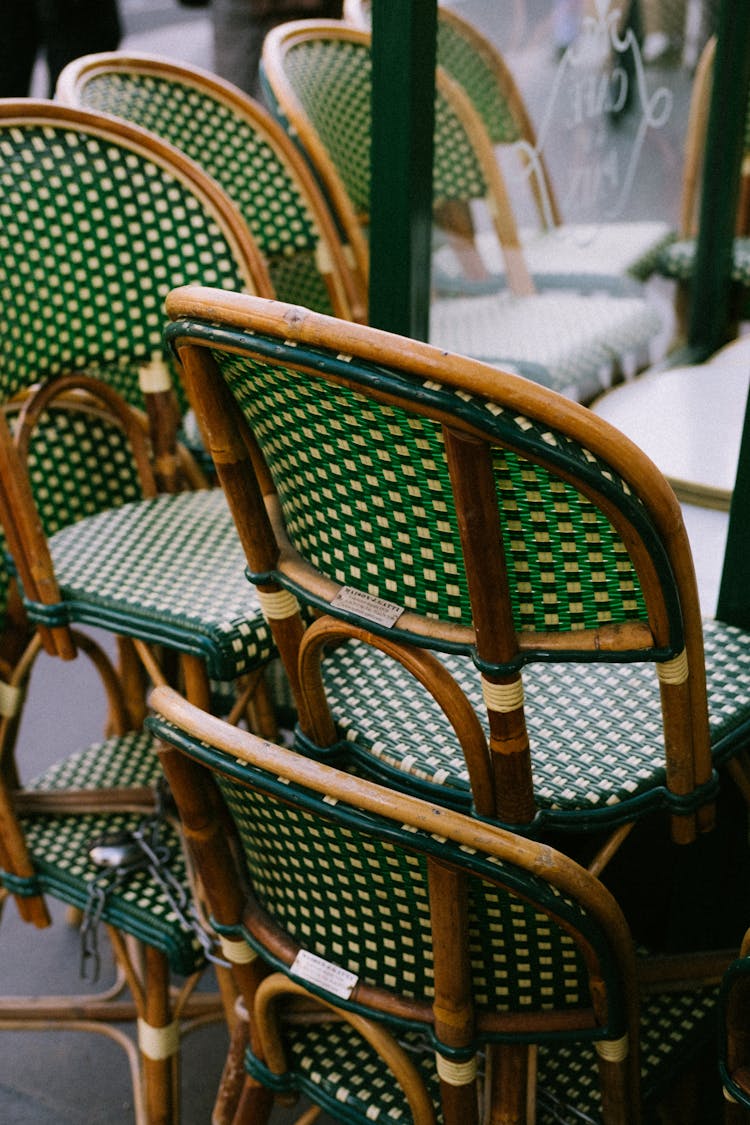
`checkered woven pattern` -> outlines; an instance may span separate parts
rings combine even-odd
[[[56,406],[42,414],[32,434],[27,465],[32,491],[45,534],[52,535],[63,527],[80,519],[140,499],[141,492],[129,444],[120,427],[109,416],[85,409]]]
[[[137,828],[143,818],[139,814],[109,813],[105,815],[35,815],[22,818],[22,826],[36,872],[36,879],[28,891],[48,893],[74,906],[85,907],[89,882],[102,871],[87,857],[91,841],[105,833]],[[147,872],[141,871],[134,874],[108,896],[103,915],[104,920],[161,950],[168,956],[172,970],[181,974],[191,974],[203,965],[202,950],[193,933],[182,926],[163,891]],[[76,787],[103,789],[120,786],[154,786],[162,775],[151,737],[141,731],[97,744],[56,764],[26,786],[33,791],[54,792]],[[187,882],[179,838],[171,828],[166,830],[165,841],[171,848],[170,869],[180,881]]]
[[[54,618],[102,625],[119,632],[161,642],[203,657],[210,677],[229,680],[262,664],[274,653],[268,628],[260,613],[255,592],[244,576],[245,560],[223,495],[218,489],[156,497],[108,511],[65,527],[50,539],[50,545],[63,603],[47,611]],[[34,620],[45,620],[45,609],[34,602],[27,607]]]
[[[221,787],[242,838],[248,870],[260,903],[304,948],[356,974],[360,980],[421,1000],[433,998],[431,937],[425,860],[419,849],[434,847],[434,840],[412,830],[390,832],[388,840],[367,829],[353,827],[345,809],[336,819],[325,819],[325,802],[319,801],[315,810],[287,805],[277,798],[220,777]],[[470,880],[472,987],[477,1006],[503,1011],[540,1010],[585,1007],[588,1001],[587,977],[580,954],[569,933],[538,905],[542,903],[578,928],[588,925],[583,911],[540,880],[523,876],[520,895],[477,877]],[[513,887],[514,875],[500,861],[484,856],[476,866]],[[472,867],[471,850],[446,848],[440,853],[447,862],[459,855],[469,871]]]
[[[647,664],[533,664],[524,669],[525,713],[530,736],[536,801],[548,823],[573,826],[578,815],[617,819],[621,804],[638,797],[658,799],[664,776],[665,753],[658,684],[654,668]],[[325,687],[335,717],[359,762],[391,771],[396,783],[400,772],[410,780],[438,785],[451,800],[468,799],[468,777],[455,735],[431,697],[394,662],[355,641],[330,652],[323,664]],[[746,738],[750,719],[750,640],[745,632],[713,621],[705,621],[706,661],[711,735],[717,764],[733,754]],[[485,713],[478,673],[467,658],[442,657],[481,718]]]
[[[292,540],[304,556],[332,578],[432,617],[469,625],[472,619],[453,498],[439,425],[414,413],[376,403],[356,391],[333,386],[289,367],[213,353],[248,419],[272,471]],[[586,628],[607,622],[644,619],[643,599],[625,547],[603,514],[566,482],[512,452],[496,451],[497,490],[507,530],[505,545],[511,577],[513,604],[519,628],[550,630]],[[582,472],[594,475],[637,520],[641,506],[607,467],[560,435],[536,429],[528,419],[505,412],[496,404],[466,398],[443,389],[439,400],[449,411],[476,408],[479,424],[496,427],[512,440],[534,441],[543,457],[555,450]],[[425,383],[424,392],[438,395],[438,387]]]
[[[716,988],[691,992],[673,992],[644,998],[641,1011],[642,1099],[646,1105],[666,1089],[668,1077],[681,1066],[689,1065],[697,1050],[712,1051],[715,1037]],[[594,1049],[579,1043],[565,1047],[540,1047],[539,1060],[537,1122],[541,1125],[558,1125],[563,1122],[573,1125],[582,1119],[579,1114],[589,1114],[585,1120],[601,1122],[601,1102]]]
[[[173,173],[124,142],[116,144],[82,127],[0,123],[0,280],[5,326],[0,343],[2,399],[35,381],[68,369],[83,369],[115,386],[131,404],[143,405],[136,377],[138,366],[163,349],[164,297],[174,286],[196,281],[233,290],[244,288],[235,257],[222,230],[190,188]]]
[[[611,383],[612,373],[622,364],[636,370],[642,363],[648,343],[661,329],[660,312],[640,298],[595,293],[583,295],[571,290],[560,289],[520,297],[505,291],[484,296],[443,298],[433,301],[430,308],[430,342],[439,347],[501,366],[518,364],[523,374],[577,401],[588,402]],[[541,375],[523,367],[524,362],[542,367]]]
[[[322,237],[295,174],[263,127],[260,118],[252,119],[212,89],[168,73],[159,75],[138,70],[134,62],[125,69],[98,72],[87,79],[80,96],[86,107],[126,118],[165,138],[192,158],[222,186],[241,211],[266,258],[278,298],[326,313],[333,313],[327,288],[316,266],[315,254]]]
[[[437,48],[438,60],[450,76],[462,86],[480,115],[494,144],[509,144],[522,138],[521,130],[506,99],[501,96],[501,91],[490,60],[479,52],[475,43],[470,42],[450,19],[438,18],[437,33]]]
[[[337,1121],[386,1123],[390,1125],[400,1122],[409,1125],[413,1120],[406,1099],[375,1051],[348,1024],[333,1023],[301,1029],[293,1026],[283,1029],[289,1069],[284,1077],[276,1078],[249,1051],[246,1057],[246,1068],[263,1083],[275,1089],[295,1089],[310,1095],[316,1104],[322,1105]],[[396,1037],[416,1065],[432,1099],[438,1123],[443,1119],[440,1107],[440,1092],[433,1052],[416,1033],[406,1032]]]

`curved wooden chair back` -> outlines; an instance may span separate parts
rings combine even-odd
[[[309,155],[366,277],[367,247],[365,236],[369,220],[371,103],[370,33],[336,21],[311,20],[288,23],[275,29],[266,38],[262,62],[264,81],[277,111],[291,133]],[[437,72],[434,179],[434,206],[450,203],[465,205],[474,200],[487,201],[503,253],[510,287],[518,294],[534,290],[520,250],[519,237],[504,181],[487,134],[463,89],[442,71]]]
[[[451,8],[438,6],[437,51],[439,65],[464,91],[482,120],[493,145],[514,145],[531,159],[533,167],[530,183],[538,220],[543,227],[558,225],[562,221],[556,197],[543,155],[537,148],[536,132],[512,72],[496,47],[470,23]],[[352,25],[368,30],[371,25],[371,4],[357,0],[344,3],[343,18]]]
[[[523,379],[415,342],[259,300],[194,288],[171,294],[169,335],[185,368],[245,549],[250,569],[297,695],[303,728],[317,746],[331,745],[336,739],[318,670],[324,647],[355,636],[406,668],[447,713],[466,759],[474,805],[481,814],[528,827],[577,820],[572,809],[540,807],[543,780],[534,777],[521,671],[551,662],[579,664],[583,695],[587,676],[603,675],[595,694],[660,692],[666,745],[650,780],[637,782],[634,801],[610,793],[588,824],[638,815],[659,792],[675,814],[677,836],[691,838],[697,807],[710,798],[712,771],[708,732],[703,638],[691,555],[676,498],[656,468],[630,442],[589,412]],[[467,701],[470,681],[481,685],[490,733],[488,745]],[[297,600],[326,615],[305,632]],[[447,671],[452,653],[471,656],[456,682]],[[606,686],[609,664],[622,664],[621,687]],[[441,665],[428,650],[447,654]]]
[[[223,287],[273,294],[263,260],[242,218],[220,188],[187,158],[140,128],[91,112],[33,100],[6,101],[0,106],[0,146],[4,179],[0,185],[0,276],[6,297],[1,348],[0,402],[7,403],[34,384],[81,374],[102,384],[130,406],[145,407],[150,417],[150,449],[157,470],[165,470],[162,486],[176,488],[175,438],[181,412],[187,404],[176,366],[164,355],[164,298],[178,276],[188,283],[209,280]],[[15,524],[7,533],[19,572],[35,576],[26,594],[43,602],[54,596],[54,576],[40,547],[40,527],[28,504],[28,488],[9,467],[17,463],[6,425],[0,427],[8,475],[3,479],[6,495],[9,489],[27,489],[27,496],[20,506],[6,496],[6,518]],[[98,460],[97,489],[107,504],[124,484],[119,461]],[[49,458],[44,462],[52,495],[61,485]],[[58,641],[69,656],[72,647],[58,634]],[[64,443],[57,450],[66,463]]]
[[[150,700],[156,715],[149,721],[182,814],[187,841],[211,898],[212,919],[231,958],[250,1019],[250,1050],[245,1060],[254,1080],[243,1120],[263,1122],[261,1087],[302,1090],[332,1113],[337,1100],[350,1121],[375,1119],[388,1109],[388,1119],[479,1123],[478,1082],[483,1068],[491,1119],[526,1121],[527,1076],[520,1066],[514,1082],[490,1081],[489,1069],[534,1044],[545,1045],[537,1083],[548,1099],[556,1095],[562,1067],[553,1067],[557,1048],[566,1040],[578,1060],[564,1100],[609,1122],[640,1121],[641,1063],[647,1075],[654,1061],[641,1054],[635,959],[627,925],[614,900],[594,877],[553,849],[351,776],[233,729],[190,706],[171,689],[157,689]],[[283,1026],[284,1002],[305,997],[323,1001],[323,1027]],[[716,991],[693,993],[692,1034],[715,1005]],[[675,1008],[673,1047],[688,1030]],[[413,1067],[397,1069],[395,1038]],[[225,809],[240,847],[233,850]]]
[[[124,118],[167,140],[201,166],[219,184],[241,212],[265,260],[274,289],[280,299],[349,319],[364,320],[366,298],[348,263],[325,201],[308,167],[279,124],[259,104],[228,83],[200,69],[150,55],[116,52],[85,56],[69,64],[61,74],[56,91],[56,100]]]

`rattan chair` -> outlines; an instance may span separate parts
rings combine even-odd
[[[642,298],[559,290],[536,292],[522,247],[502,173],[482,121],[459,85],[440,70],[437,78],[434,180],[434,203],[440,209],[477,200],[486,203],[505,261],[507,289],[490,295],[435,297],[430,308],[430,339],[435,345],[502,365],[512,365],[522,373],[585,403],[623,371],[631,373],[653,357],[649,347],[663,328],[660,313]],[[309,21],[290,22],[270,32],[265,41],[262,65],[270,103],[310,159],[353,248],[362,274],[367,275],[367,227],[369,210],[371,94],[370,35],[339,21]]]
[[[24,918],[42,927],[50,922],[44,895],[66,904],[83,915],[81,961],[89,981],[98,977],[100,923],[110,938],[116,971],[113,983],[75,995],[0,995],[0,1035],[14,1031],[56,1030],[103,1033],[125,1050],[133,1087],[133,1115],[136,1125],[164,1125],[180,1121],[179,1094],[180,1039],[183,1034],[209,1020],[224,1020],[224,1003],[215,992],[194,991],[207,966],[206,952],[215,940],[206,929],[193,925],[191,888],[173,815],[169,819],[155,813],[162,771],[149,734],[127,731],[127,711],[122,703],[115,716],[118,733],[58,763],[27,782],[22,798],[0,778],[0,909],[8,896],[14,895]],[[137,833],[158,856],[160,879],[143,864],[144,853],[134,850],[141,867],[102,866],[102,859],[116,858],[125,841],[132,843]],[[109,676],[110,702],[117,697],[116,680]],[[44,1072],[44,1056],[39,1057],[40,1073]],[[112,849],[107,853],[92,851],[95,847]],[[77,638],[86,652],[86,637]]]
[[[719,1047],[719,1068],[727,1104],[725,1121],[727,1125],[741,1125],[750,1119],[750,1063],[748,1056],[750,1042],[748,1014],[750,1010],[750,930],[742,942],[738,958],[729,965],[722,981],[720,995]]]
[[[233,965],[249,1018],[248,1079],[235,1123],[267,1121],[272,1093],[303,1092],[339,1120],[412,1122],[538,1121],[580,1120],[624,1123],[640,1121],[644,1102],[657,1100],[676,1070],[712,1032],[717,988],[703,983],[665,991],[652,972],[641,998],[633,943],[620,909],[598,880],[552,848],[359,779],[254,737],[201,712],[167,688],[154,691],[149,726],[158,739],[196,865],[210,894],[212,918]],[[226,809],[240,847],[234,848],[226,823]],[[319,1000],[318,1025],[310,1022]]]
[[[30,621],[41,630],[49,650],[70,658],[75,652],[68,626],[81,622],[179,653],[192,697],[210,703],[210,681],[233,681],[260,668],[272,653],[268,628],[239,576],[241,553],[229,514],[219,490],[178,491],[185,477],[175,446],[175,392],[183,411],[187,404],[176,367],[163,359],[164,298],[176,278],[273,293],[265,267],[242,218],[212,180],[180,153],[135,126],[90,112],[26,100],[0,106],[0,144],[4,161],[0,200],[5,329],[2,339],[2,402],[8,403],[37,383],[16,431],[0,418],[0,438],[6,534]],[[66,394],[68,412],[81,397],[97,408],[72,423],[53,405]],[[127,409],[145,406],[152,416],[149,443]],[[30,436],[41,433],[45,453],[33,466],[28,461]],[[42,431],[52,415],[62,428],[57,436]],[[144,702],[133,699],[135,726],[141,721]],[[114,422],[101,429],[102,413],[118,411]],[[122,464],[139,464],[139,484]],[[117,430],[117,456],[108,445]]]
[[[518,230],[529,270],[538,286],[574,287],[632,293],[652,274],[662,247],[673,235],[668,223],[656,220],[607,222],[585,225],[563,221],[554,186],[530,116],[511,71],[496,46],[473,25],[451,8],[438,6],[437,61],[468,96],[484,124],[490,140],[502,153],[513,152],[519,163],[519,178],[527,182],[532,214],[536,221],[535,226]],[[357,27],[370,28],[371,4],[360,0],[346,0],[343,17]],[[452,284],[470,288],[459,274]],[[451,284],[450,277],[442,278],[444,287]]]
[[[442,804],[476,812],[536,836],[550,831],[602,833],[606,839],[592,866],[599,871],[636,820],[660,809],[672,814],[674,839],[687,842],[712,823],[718,765],[732,762],[746,747],[750,638],[741,630],[701,619],[690,551],[677,501],[662,476],[632,443],[590,412],[522,379],[412,341],[263,300],[193,288],[169,295],[170,337],[185,367],[246,552],[252,576],[300,705],[297,746]],[[306,628],[299,607],[312,606],[322,616]]]
[[[241,213],[263,255],[278,298],[348,319],[365,320],[366,304],[362,283],[353,276],[326,204],[306,164],[279,124],[259,105],[235,87],[198,68],[147,55],[118,52],[85,56],[69,64],[59,78],[55,100],[124,118],[164,138],[189,156],[219,183]]]

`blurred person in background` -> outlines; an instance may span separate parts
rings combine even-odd
[[[59,73],[68,62],[87,53],[117,49],[122,35],[117,0],[2,0],[3,23],[0,38],[0,97],[28,97],[35,62],[39,52],[43,51],[48,71],[48,94],[52,96]]]
[[[212,0],[212,11],[214,35],[214,70],[221,77],[237,86],[255,98],[260,98],[259,65],[264,37],[273,27],[290,20],[310,18],[341,18],[344,0]]]

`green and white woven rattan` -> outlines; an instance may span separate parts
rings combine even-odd
[[[272,533],[260,524],[234,481],[253,491],[253,473],[248,459],[223,478],[250,568],[279,645],[300,605],[326,615],[287,649],[283,660],[298,691],[300,748],[385,779],[390,785],[454,807],[477,809],[523,831],[612,829],[662,807],[678,818],[703,817],[718,791],[718,769],[744,750],[750,730],[750,637],[720,621],[701,621],[690,550],[676,498],[660,474],[627,439],[592,414],[535,385],[401,338],[271,306],[266,302],[185,290],[170,297],[170,339],[191,367],[199,411],[202,387],[220,397],[222,382],[240,408],[273,482]],[[530,803],[522,813],[513,798],[524,758]],[[440,659],[429,665],[426,649]]]
[[[82,910],[87,904],[90,884],[102,871],[89,857],[90,844],[101,836],[136,830],[144,819],[144,813],[106,812],[74,814],[30,814],[19,818],[35,871],[35,877],[25,880],[3,872],[2,883],[13,894],[48,894]],[[146,870],[137,871],[107,894],[101,920],[165,953],[173,973],[187,977],[205,966],[204,950],[192,930],[180,921],[164,890]],[[120,787],[156,788],[163,773],[149,733],[137,732],[96,744],[61,761],[24,786],[29,793],[62,794],[71,789],[110,790]],[[170,849],[170,872],[187,889],[187,876],[179,836],[173,827],[165,825],[164,838]]]
[[[266,663],[274,654],[270,631],[261,614],[257,596],[244,577],[244,557],[222,491],[214,489],[158,497],[121,506],[64,528],[49,540],[62,600],[52,607],[26,601],[30,619],[47,625],[85,623],[156,643],[162,643],[204,659],[210,678],[229,681]]]
[[[660,313],[640,297],[556,290],[518,294],[509,290],[487,295],[435,298],[430,310],[430,341],[438,346],[500,365],[505,364],[579,401],[588,401],[620,371],[635,371],[648,360],[650,344],[662,329]],[[371,72],[368,34],[331,21],[304,21],[271,31],[264,49],[265,79],[274,112],[305,149],[355,246],[352,224],[368,222],[370,182]],[[486,200],[500,230],[515,226],[499,170],[492,147],[477,113],[458,87],[439,71],[436,98],[434,204]],[[515,243],[509,250],[517,263],[524,260]],[[340,214],[343,199],[348,201],[345,215]]]
[[[492,144],[503,150],[514,149],[521,162],[519,174],[529,181],[529,191],[536,202],[538,228],[520,230],[521,243],[530,272],[539,286],[571,287],[580,290],[589,288],[622,293],[637,291],[637,283],[646,280],[654,270],[661,248],[673,234],[668,224],[660,221],[601,222],[589,225],[563,222],[559,214],[554,189],[530,118],[514,78],[497,48],[474,26],[452,9],[438,6],[437,53],[439,65],[464,90],[481,119]],[[370,4],[354,2],[344,4],[344,17],[357,26],[370,28]],[[447,287],[451,277],[442,276],[441,281]],[[453,283],[460,289],[460,276]],[[501,259],[494,264],[502,271]]]
[[[0,279],[6,319],[1,345],[0,390],[4,404],[31,385],[71,372],[82,373],[115,389],[132,406],[141,407],[154,389],[164,393],[168,367],[180,402],[186,403],[177,367],[163,356],[164,298],[176,279],[212,282],[227,289],[272,291],[260,255],[240,214],[212,180],[180,153],[133,125],[97,114],[47,103],[5,102],[0,113],[0,248]],[[107,444],[116,427],[90,428],[72,412],[55,414],[55,426],[34,434],[40,448],[29,464],[31,491],[47,535],[62,594],[57,605],[42,604],[34,591],[25,590],[27,611],[34,624],[86,622],[203,658],[214,677],[230,679],[265,662],[270,652],[268,631],[255,600],[241,584],[241,566],[231,521],[220,496],[194,492],[143,501],[123,444]],[[23,560],[15,559],[17,573],[24,575]]]
[[[262,107],[208,73],[155,57],[118,52],[84,57],[70,64],[61,75],[56,93],[57,101],[114,115],[136,123],[173,144],[212,176],[236,204],[265,258],[274,288],[279,298],[335,315],[351,317],[346,280],[349,270],[325,204],[304,163],[279,126]]]
[[[229,943],[243,940],[261,959],[337,1009],[380,1021],[412,1055],[441,1121],[457,1122],[457,1105],[444,1117],[434,1068],[445,1086],[471,1092],[489,1053],[502,1044],[545,1044],[537,1084],[552,1105],[558,1099],[603,1120],[597,1057],[633,1070],[620,1089],[622,1121],[636,1120],[634,1101],[658,1098],[675,1072],[712,1033],[717,989],[658,992],[644,1001],[639,1028],[632,944],[618,909],[597,880],[552,850],[484,825],[476,835],[477,822],[392,793],[237,732],[189,707],[174,692],[159,689],[152,699],[156,715],[148,724],[158,738],[213,773],[238,835],[251,889],[240,919],[227,923],[227,906],[218,892],[211,904],[214,923]],[[272,1074],[257,1048],[264,1035],[255,1035],[245,1065],[256,1080],[277,1090],[300,1089],[343,1121],[410,1121],[402,1092],[351,1029],[334,1024],[328,1028],[282,1030],[287,1064],[284,1074]],[[465,1021],[452,1044],[441,1013],[460,980]],[[308,971],[304,964],[312,953],[326,972]],[[261,1009],[245,996],[251,1020]],[[175,794],[190,807],[190,787]]]

